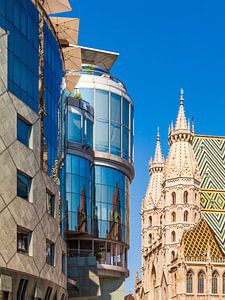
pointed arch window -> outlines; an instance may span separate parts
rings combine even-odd
[[[152,216],[150,216],[149,219],[149,226],[152,227]]]
[[[174,212],[172,212],[172,222],[176,222],[176,213]]]
[[[171,261],[173,262],[175,260],[176,256],[175,251],[172,251],[171,254]]]
[[[175,231],[172,231],[171,236],[171,241],[174,242],[176,241],[176,235]]]
[[[204,293],[204,285],[205,275],[203,271],[200,271],[198,274],[198,293]]]
[[[187,204],[188,202],[188,192],[186,190],[184,193],[184,204]]]
[[[222,284],[223,294],[225,294],[225,273],[223,273]]]
[[[152,234],[149,234],[149,244],[152,244]]]
[[[162,218],[163,216],[161,214],[160,219],[160,226],[162,226]]]
[[[184,214],[184,222],[187,222],[188,220],[188,211],[185,211]]]
[[[172,194],[172,205],[175,205],[176,203],[176,193],[174,191]]]
[[[217,294],[218,292],[218,272],[216,271],[214,271],[212,275],[212,294]]]
[[[187,293],[193,293],[193,273],[190,269],[187,273],[186,278],[186,287]]]

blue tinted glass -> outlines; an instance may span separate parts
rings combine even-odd
[[[67,154],[65,161],[65,166],[64,171],[68,172],[65,177],[66,178],[65,191],[61,194],[66,196],[65,203],[63,200],[63,211],[67,212],[67,221],[64,217],[65,223],[65,228],[68,230],[83,232],[90,232],[91,228],[91,189],[90,191],[91,183],[91,169],[90,162],[80,157]]]
[[[29,140],[30,136],[31,126],[24,122],[22,119],[18,118],[17,119],[17,139],[21,142],[27,146],[29,146]]]
[[[30,178],[26,176],[19,172],[17,172],[17,196],[18,196],[26,200],[29,200],[29,195],[31,180]]]
[[[96,90],[96,104],[95,106],[96,112],[95,112],[97,117],[105,119],[108,119],[109,117],[109,92],[102,90]]]
[[[119,155],[120,157],[121,147],[121,126],[115,123],[111,123],[110,133],[111,137],[110,142],[110,147],[111,147],[110,151],[112,154]]]
[[[129,102],[125,99],[123,99],[123,125],[127,127],[129,127]]]
[[[125,127],[123,127],[123,157],[124,159],[128,159],[129,145],[129,132],[127,128]]]
[[[68,112],[68,139],[69,141],[80,142],[81,144],[82,140],[81,123],[81,115],[72,112]]]
[[[93,122],[91,120],[87,119],[87,126],[86,124],[87,128],[87,144],[91,147],[93,147]]]
[[[95,144],[96,150],[106,152],[110,151],[109,150],[109,128],[108,121],[104,121],[104,120],[97,119],[96,121],[95,138]]]
[[[88,88],[79,88],[79,92],[81,95],[82,99],[88,102],[94,107],[94,89]]]
[[[114,93],[111,93],[111,121],[113,121],[119,123],[121,122],[121,97],[118,95]]]
[[[8,66],[8,90],[23,101],[34,110],[38,113],[38,64],[32,65],[29,60],[35,61],[38,61],[38,14],[33,4],[28,0],[19,1],[15,0],[6,0],[0,2],[0,12],[2,16],[0,19],[1,26],[9,32],[8,39],[8,55],[9,59]],[[32,45],[35,38],[37,47],[29,47],[31,46],[28,35],[28,26],[36,29],[35,33],[36,35],[33,34]],[[31,87],[36,89],[35,93],[30,94]],[[31,85],[29,81],[29,78],[35,78],[35,82],[33,81]],[[36,14],[32,14],[30,18],[31,11],[35,10]],[[5,22],[2,21],[5,16]],[[31,6],[27,6],[29,2]],[[29,59],[28,58],[28,52],[29,54]]]
[[[129,184],[129,179],[125,175],[118,171],[110,168],[99,166],[95,166],[95,196],[93,204],[94,206],[93,210],[95,213],[95,219],[93,223],[94,229],[94,236],[102,238],[108,238],[113,240],[122,241],[128,243],[129,237],[126,232],[125,228],[129,226],[129,195],[127,184]]]

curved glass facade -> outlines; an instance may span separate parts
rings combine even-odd
[[[77,143],[81,144],[86,145],[92,148],[93,146],[93,124],[94,120],[93,117],[93,112],[89,104],[82,101],[78,100],[68,97],[68,105],[66,105],[65,115],[66,129],[65,141],[68,142],[73,143]],[[76,105],[72,102],[77,102]]]
[[[78,156],[67,154],[65,161],[65,174],[64,174],[66,182],[65,185],[65,202],[66,210],[65,208],[66,216],[65,221],[66,219],[65,229],[69,231],[73,231],[87,233],[91,233],[91,183],[92,179],[91,176],[91,162]]]
[[[130,186],[130,182],[128,178],[122,173],[114,169],[108,167],[100,166],[94,166],[94,182],[93,213],[94,217],[93,232],[94,236],[98,238],[108,239],[125,243],[129,245],[129,208]]]
[[[57,41],[54,37],[51,31],[47,25],[44,21],[44,94],[45,106],[46,114],[44,120],[44,133],[46,141],[48,154],[48,173],[51,173],[51,169],[54,164],[55,159],[58,157],[58,112],[60,93],[60,89],[62,78],[62,61],[59,46]]]
[[[122,158],[126,161],[133,162],[133,106],[131,102],[127,99],[119,94],[100,89],[86,88],[80,88],[75,90],[74,94],[79,93],[83,99],[91,104],[95,106],[95,121],[94,144],[94,150],[113,154]]]
[[[38,12],[33,4],[30,0],[0,0],[0,27],[8,31],[8,90],[23,101],[35,111],[38,112],[38,39],[39,17]]]

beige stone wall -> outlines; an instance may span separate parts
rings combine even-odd
[[[12,292],[16,294],[20,279],[29,279],[26,299],[33,299],[34,289],[37,283],[40,285],[41,298],[44,297],[47,286],[52,286],[54,291],[58,290],[58,298],[62,294],[66,286],[67,281],[66,277],[62,272],[62,252],[66,253],[66,244],[62,239],[60,234],[59,205],[59,188],[50,177],[40,170],[40,123],[39,116],[20,100],[7,91],[7,36],[0,28],[0,120],[0,240],[0,274],[8,274],[12,279]],[[17,252],[17,226],[22,227],[32,232],[31,249],[28,256]],[[17,171],[18,169],[32,178],[32,182],[29,200],[29,202],[17,196]],[[19,115],[32,125],[31,141],[29,147],[26,146],[17,140],[17,115]],[[55,244],[55,264],[52,266],[46,263],[46,238]],[[55,218],[51,217],[47,212],[46,199],[46,189],[55,195]]]

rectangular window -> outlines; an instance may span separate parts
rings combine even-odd
[[[18,171],[17,172],[17,196],[18,196],[28,201],[29,201],[29,196],[31,184],[31,178],[25,175]]]
[[[50,265],[54,266],[54,262],[55,250],[55,244],[50,241],[47,240],[46,243],[46,263],[50,264]]]
[[[44,300],[45,299],[46,300],[50,300],[52,292],[52,288],[50,287],[48,287],[46,292]]]
[[[110,151],[109,150],[109,126],[108,121],[97,119],[96,122],[96,131],[95,136],[96,140],[95,142],[96,146],[96,150],[106,152]]]
[[[107,119],[109,119],[109,92],[108,92],[104,90],[96,90],[96,116],[100,118]]]
[[[81,115],[77,113],[75,109],[71,107],[69,107],[68,116],[68,140],[73,142],[77,142],[81,143],[82,141],[82,137],[81,132],[82,134],[81,127]]]
[[[47,211],[50,216],[54,217],[55,215],[55,196],[48,191],[46,192],[47,196]]]
[[[111,127],[110,131],[111,139],[110,143],[111,147],[110,151],[112,154],[119,155],[120,157],[121,147],[121,126],[115,123],[112,123],[111,121]]]
[[[62,253],[62,271],[65,275],[66,273],[66,257],[65,253]]]
[[[20,229],[20,227],[17,231],[17,251],[22,253],[25,254],[29,254],[29,250],[31,238],[31,232],[25,229]]]
[[[29,142],[31,130],[31,125],[27,123],[19,117],[17,117],[17,139],[25,145],[29,147]]]
[[[111,94],[111,111],[110,109],[111,121],[113,121],[119,123],[121,123],[121,97],[119,95],[112,93]]]
[[[28,282],[28,280],[22,279],[21,278],[17,292],[17,300],[25,300],[26,298],[26,293]]]
[[[127,127],[128,129],[129,127],[129,102],[125,99],[123,99],[123,125]]]

